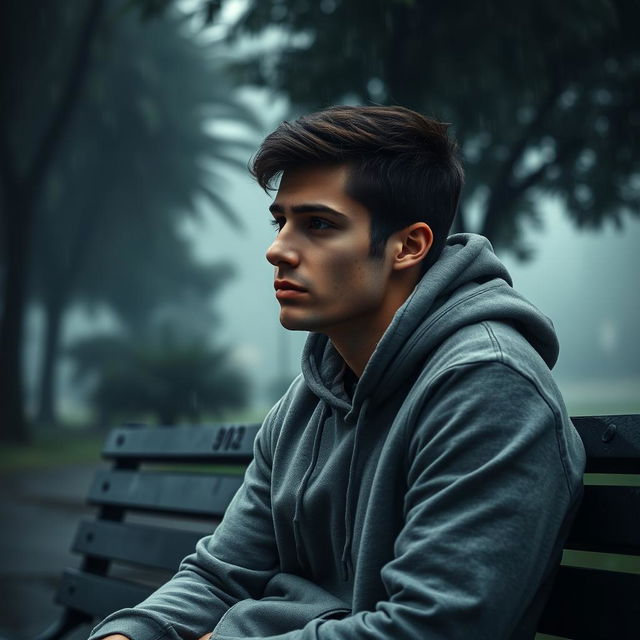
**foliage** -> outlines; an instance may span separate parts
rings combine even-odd
[[[125,320],[144,319],[145,310],[159,300],[188,285],[205,293],[209,285],[203,273],[194,268],[188,246],[177,232],[180,220],[203,210],[196,195],[208,200],[229,223],[239,225],[238,217],[223,197],[224,186],[217,168],[222,164],[245,166],[237,158],[238,151],[245,151],[241,143],[217,137],[205,129],[208,119],[231,119],[250,127],[256,125],[255,116],[229,98],[230,91],[208,53],[183,33],[174,17],[140,25],[133,15],[123,16],[100,33],[86,90],[57,160],[48,177],[36,231],[35,284],[40,294],[73,283],[75,299],[110,303]]]
[[[32,2],[9,2],[5,13],[12,25],[2,43],[14,73],[2,72],[2,123],[0,135],[4,224],[0,226],[0,268],[16,293],[9,292],[1,343],[10,347],[6,380],[21,380],[19,349],[25,304],[32,298],[43,304],[46,324],[40,387],[40,420],[54,422],[55,365],[65,312],[74,304],[107,305],[133,330],[142,331],[149,316],[163,299],[190,296],[209,297],[221,274],[221,267],[197,266],[179,229],[184,216],[202,215],[207,201],[227,222],[239,226],[239,219],[225,199],[219,168],[222,164],[245,167],[238,154],[248,155],[246,144],[214,134],[208,123],[227,119],[251,128],[257,124],[253,113],[233,100],[217,59],[219,51],[204,47],[187,34],[180,14],[173,10],[141,25],[139,18],[153,15],[139,3],[92,0],[89,8],[77,0],[63,6]],[[7,424],[20,424],[21,390],[6,388],[13,405],[6,417]],[[16,261],[6,260],[6,247],[19,247]],[[87,30],[88,17],[93,13],[103,18]]]
[[[197,423],[203,413],[218,415],[225,410],[242,407],[246,399],[247,384],[243,375],[229,363],[227,351],[209,346],[201,340],[178,338],[177,333],[166,326],[150,335],[143,342],[124,336],[95,336],[76,343],[71,349],[76,368],[76,380],[80,382],[88,377],[95,378],[91,394],[93,403],[107,423],[119,419],[143,418],[150,414],[156,415],[159,424],[174,425],[181,417]]]
[[[527,256],[521,233],[525,221],[539,221],[540,195],[551,194],[564,200],[568,213],[577,225],[597,227],[609,219],[620,226],[626,214],[640,214],[640,157],[636,152],[640,142],[640,45],[636,26],[640,21],[640,4],[631,0],[572,0],[562,3],[546,0],[472,2],[468,0],[447,2],[400,0],[325,0],[315,3],[304,0],[265,0],[251,2],[235,29],[235,35],[245,40],[270,34],[269,43],[279,42],[274,48],[246,47],[257,53],[236,66],[239,80],[272,87],[288,95],[298,111],[318,108],[337,102],[399,103],[452,122],[465,155],[468,176],[460,220],[468,226],[470,206],[478,207],[480,223],[474,226],[496,244]]]

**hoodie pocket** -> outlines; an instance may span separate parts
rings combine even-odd
[[[290,574],[279,573],[269,582],[261,599],[248,599],[239,601],[225,613],[213,631],[214,640],[233,640],[239,638],[274,636],[302,628],[313,619],[325,619],[345,617],[351,613],[351,609],[343,601],[304,578]]]

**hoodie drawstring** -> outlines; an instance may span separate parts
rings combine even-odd
[[[322,408],[316,432],[314,438],[311,459],[303,477],[295,497],[295,504],[293,522],[293,529],[297,560],[302,568],[307,566],[303,552],[304,547],[303,538],[300,528],[300,522],[302,518],[302,506],[303,498],[312,474],[316,466],[326,419],[327,419],[328,407],[326,403],[322,403]]]
[[[365,421],[366,412],[369,406],[369,400],[368,398],[363,401],[362,407],[359,413],[355,429],[353,447],[349,470],[346,499],[345,518],[344,522],[345,526],[345,538],[341,560],[342,568],[343,580],[348,581],[350,576],[353,572],[351,553],[353,534],[353,521],[355,517],[357,489],[359,483],[356,482],[360,434],[362,430],[361,426]]]

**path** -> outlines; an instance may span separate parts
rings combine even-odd
[[[53,602],[56,585],[64,566],[78,566],[78,560],[69,550],[78,521],[94,511],[83,503],[97,465],[87,465],[7,474],[0,474],[0,594],[0,636],[8,636],[17,640],[31,638],[44,630],[59,616],[60,607]],[[86,637],[86,631],[81,631],[76,637]]]

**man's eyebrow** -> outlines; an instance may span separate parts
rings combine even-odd
[[[347,218],[346,214],[343,213],[326,205],[313,203],[295,205],[289,208],[292,213],[328,213]],[[284,207],[276,203],[272,203],[269,207],[269,211],[273,214],[282,214],[286,211]]]

